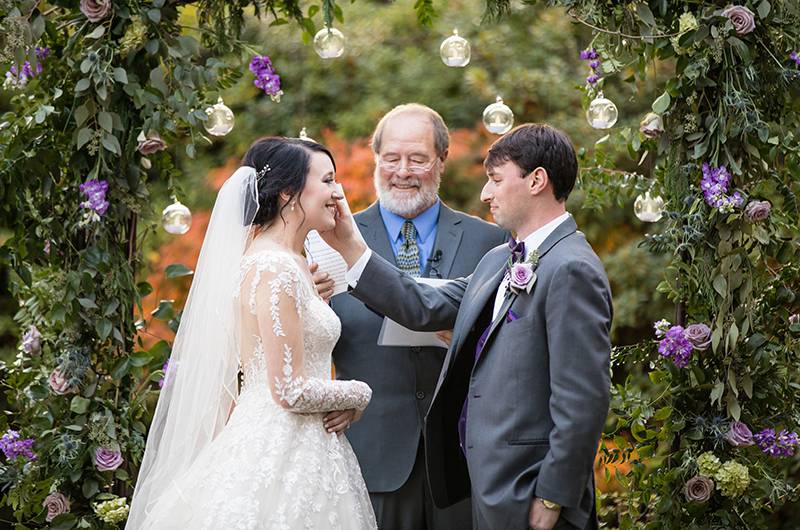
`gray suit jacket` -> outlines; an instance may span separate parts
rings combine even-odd
[[[346,434],[357,455],[369,492],[394,492],[407,480],[416,459],[424,420],[440,373],[446,349],[431,347],[383,347],[376,344],[383,318],[348,294],[344,293],[333,297],[331,305],[342,321],[342,334],[332,354],[338,378],[365,381],[373,390],[372,400],[361,421],[354,423]],[[434,248],[429,260],[423,276],[454,278],[470,274],[486,252],[508,239],[508,233],[496,226],[474,217],[453,210],[441,203]],[[374,252],[394,265],[396,259],[376,202],[367,209],[355,215],[355,219],[368,245]]]
[[[454,328],[454,336],[425,422],[426,464],[434,500],[438,506],[450,505],[472,493],[473,516],[478,528],[488,530],[526,528],[530,501],[535,495],[563,505],[562,517],[579,528],[585,528],[594,502],[593,463],[608,408],[610,383],[609,370],[610,345],[609,336],[612,314],[610,289],[600,261],[570,217],[541,244],[537,280],[531,293],[507,296],[496,319],[490,323],[493,302],[510,253],[508,247],[498,247],[487,254],[470,277],[455,280],[439,288],[418,285],[378,256],[372,256],[352,294],[378,311],[411,328],[425,330]],[[465,456],[459,446],[457,424],[465,396],[469,395]],[[476,363],[474,357],[477,340],[489,323],[491,331]]]

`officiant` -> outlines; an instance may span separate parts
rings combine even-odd
[[[364,380],[373,390],[372,401],[361,420],[352,424],[347,436],[357,456],[368,488],[379,526],[383,530],[464,530],[472,527],[469,499],[444,510],[436,508],[432,501],[427,481],[422,443],[423,420],[430,403],[446,352],[444,348],[430,347],[378,346],[378,338],[383,319],[347,293],[332,297],[331,306],[342,321],[342,334],[332,354],[338,378]],[[470,275],[486,252],[508,240],[509,234],[493,224],[450,208],[440,200],[439,189],[449,147],[449,131],[440,115],[428,106],[413,103],[396,106],[380,120],[373,134],[371,146],[375,156],[374,183],[378,201],[353,217],[367,244],[373,251],[415,277],[454,278]]]

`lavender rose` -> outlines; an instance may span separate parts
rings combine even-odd
[[[709,500],[713,492],[714,484],[710,478],[702,475],[698,475],[688,480],[685,486],[685,495],[687,499],[692,502],[705,503]]]
[[[116,449],[109,447],[98,447],[93,456],[93,462],[96,468],[100,471],[112,471],[117,469],[124,462],[121,453]]]
[[[68,380],[57,367],[50,375],[48,379],[49,385],[54,393],[60,395],[64,395],[70,391],[70,385]]]
[[[740,35],[744,35],[752,32],[755,28],[755,24],[754,13],[744,6],[731,6],[723,10],[721,14],[726,17],[731,21],[736,32]]]
[[[764,220],[769,217],[772,206],[770,202],[765,200],[766,201],[751,201],[745,209],[745,214],[750,221],[756,222]]]
[[[734,447],[749,446],[755,445],[753,435],[747,425],[742,422],[735,421],[730,424],[729,432],[725,435],[725,439]]]
[[[685,336],[691,343],[695,349],[702,351],[707,349],[711,344],[711,330],[706,324],[701,323],[697,324],[693,324],[686,327],[684,332]]]
[[[510,286],[515,289],[527,289],[534,275],[533,268],[530,263],[516,263],[511,267],[510,276]]]
[[[107,17],[111,10],[111,0],[80,0],[80,9],[90,22],[96,23]]]
[[[165,149],[167,148],[167,144],[163,141],[157,132],[152,131],[146,136],[142,131],[137,138],[138,144],[137,149],[141,154],[146,156]]]
[[[647,138],[652,139],[658,138],[664,131],[663,121],[660,115],[653,112],[650,112],[644,117],[640,123],[640,127],[639,129]]]
[[[42,505],[47,509],[46,522],[51,522],[58,516],[62,514],[70,512],[70,506],[69,499],[60,492],[54,492],[46,497]]]

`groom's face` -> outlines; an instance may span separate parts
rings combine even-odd
[[[507,161],[500,165],[487,168],[487,181],[481,192],[481,201],[489,205],[495,222],[501,227],[508,230],[515,231],[519,228],[527,217],[531,207],[530,192],[530,175],[523,175],[523,170],[513,162]]]

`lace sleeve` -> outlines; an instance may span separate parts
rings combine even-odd
[[[253,283],[255,290],[251,298],[251,308],[257,316],[266,362],[268,379],[273,397],[283,408],[299,413],[322,412],[351,409],[364,410],[370,401],[372,392],[368,384],[358,381],[344,381],[307,376],[304,366],[303,313],[311,295],[304,287],[298,264],[290,256],[283,256],[277,260],[271,260],[273,266],[257,271]]]

